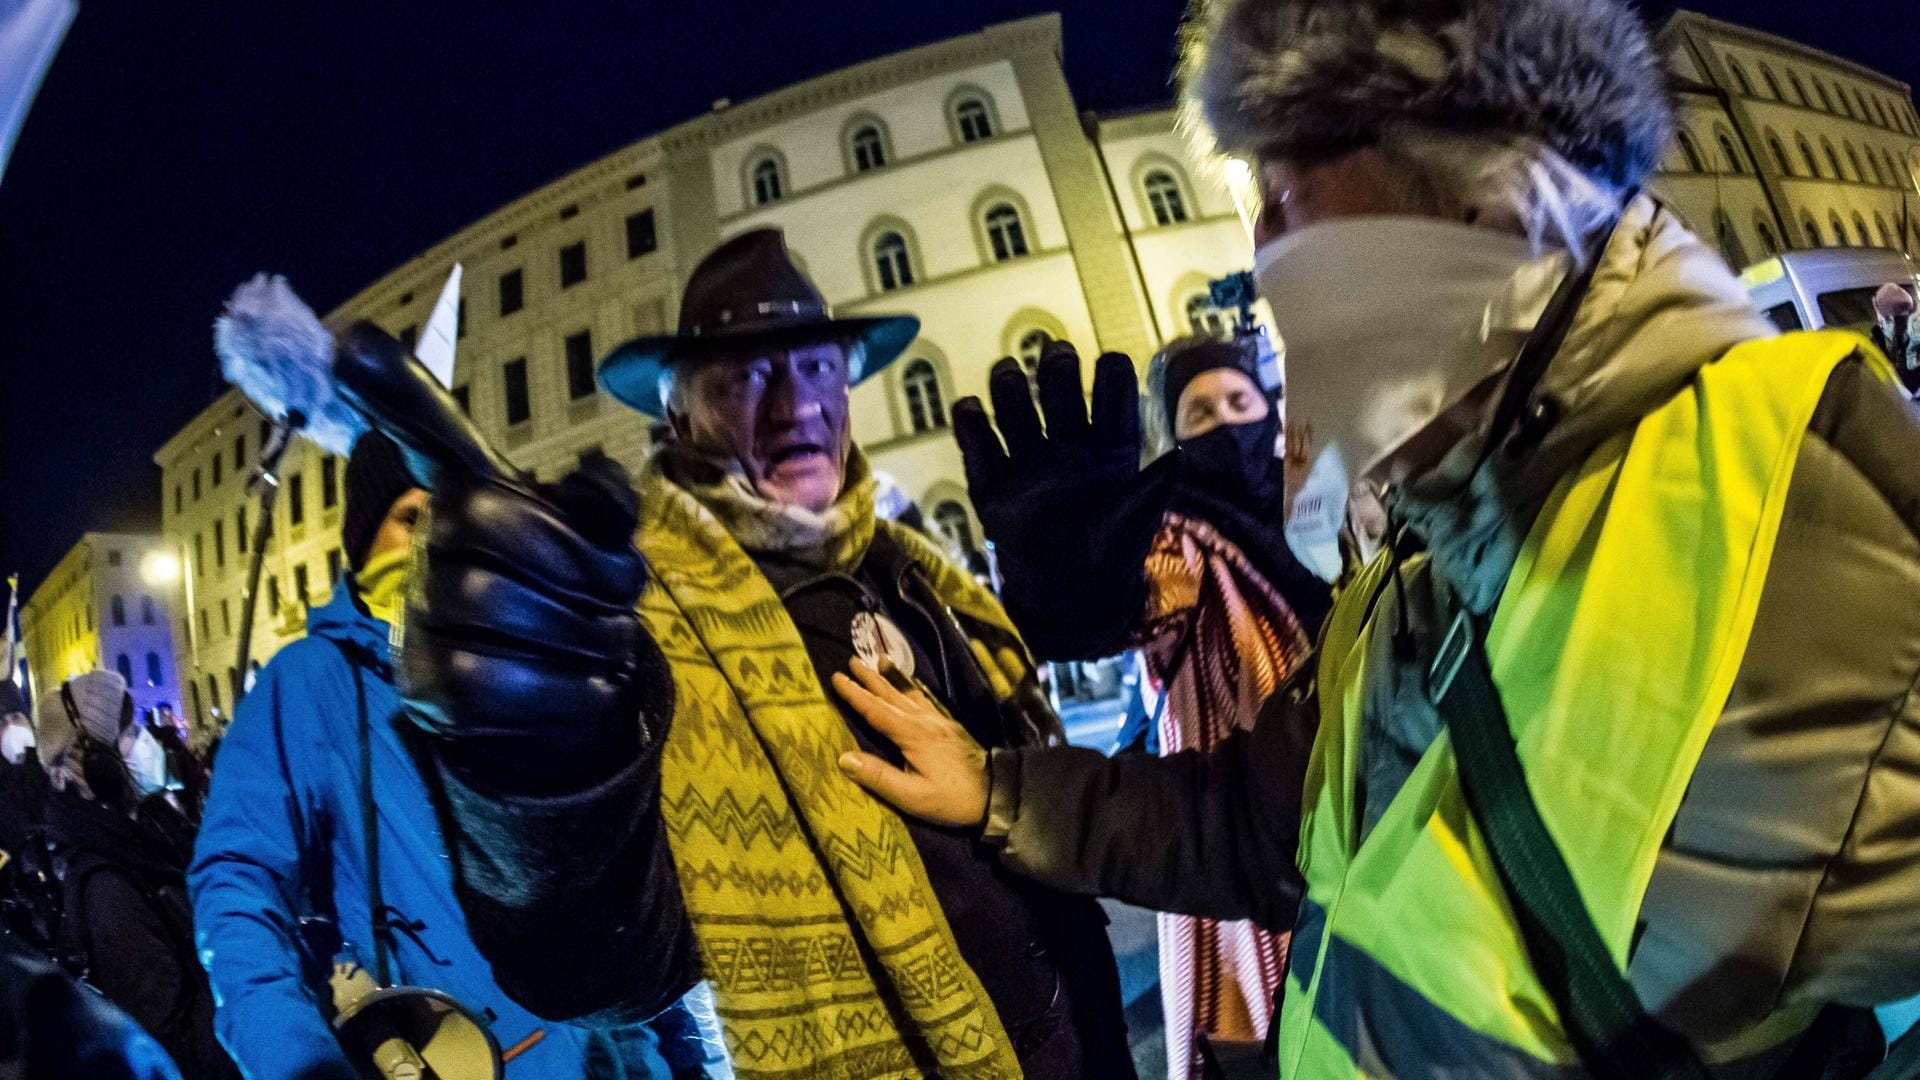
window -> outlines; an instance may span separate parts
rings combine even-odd
[[[567,288],[586,280],[587,275],[585,242],[581,241],[562,248],[559,253],[560,285],[562,289]]]
[[[1761,67],[1762,75],[1768,86],[1770,97],[1776,100],[1783,98],[1780,86],[1771,69],[1763,63]]]
[[[245,469],[246,438],[243,431],[234,438],[232,466],[236,474]]]
[[[628,215],[625,223],[627,252],[630,260],[653,252],[657,249],[657,235],[654,211],[650,208]]]
[[[973,535],[972,524],[964,507],[956,501],[946,500],[935,506],[931,515],[934,524],[960,552],[970,555],[978,550]]]
[[[1754,223],[1756,232],[1764,255],[1769,256],[1777,254],[1783,249],[1771,226],[1763,217],[1756,215]]]
[[[453,387],[452,394],[464,414],[471,416],[470,389],[467,385]]]
[[[119,567],[121,564],[121,554],[118,550],[110,549],[106,553],[106,564],[110,567]]]
[[[1866,100],[1874,122],[1878,126],[1887,127],[1886,116],[1882,110],[1880,101],[1878,97],[1871,97]]]
[[[1790,177],[1795,175],[1795,171],[1785,149],[1777,135],[1769,131],[1766,136],[1770,148],[1774,156],[1780,173]]]
[[[232,627],[229,601],[224,598],[220,601],[221,623],[223,636],[231,636],[233,632]]]
[[[210,638],[211,634],[210,623],[207,608],[202,608],[198,613],[198,618],[200,634],[203,638]]]
[[[1206,292],[1191,297],[1184,308],[1192,334],[1219,337],[1224,337],[1228,329],[1228,323],[1224,313],[1212,303],[1211,297]]]
[[[223,472],[224,460],[222,456],[216,453],[211,460],[211,484],[217,488],[223,480]]]
[[[1701,172],[1706,171],[1694,141],[1689,133],[1681,129],[1677,134],[1677,142],[1687,170],[1691,172]]]
[[[1861,160],[1853,144],[1846,142],[1844,146],[1848,161],[1852,167],[1850,178],[1863,182],[1866,180],[1866,170],[1862,167]]]
[[[1035,329],[1029,331],[1019,339],[1017,351],[1020,360],[1030,373],[1034,371],[1047,346],[1053,341],[1052,337],[1045,329]]]
[[[526,422],[531,416],[528,383],[527,361],[524,357],[508,362],[504,367],[504,374],[507,424],[512,425]]]
[[[784,195],[784,180],[779,162],[770,156],[761,159],[754,164],[750,172],[750,185],[754,205],[766,205],[779,201]]]
[[[174,509],[174,513],[177,515],[181,513],[183,509],[183,490],[181,485],[176,484],[175,490]]]
[[[1754,96],[1752,86],[1744,69],[1736,59],[1729,58],[1728,66],[1742,95],[1750,97]]]
[[[502,251],[512,249],[517,243],[517,235],[508,234],[499,241],[499,247]]]
[[[1830,98],[1826,85],[1816,77],[1814,81],[1814,86],[1819,98],[1822,110],[1831,113],[1836,111]]]
[[[1000,203],[988,210],[985,216],[985,225],[994,260],[998,262],[1028,255],[1028,246],[1019,212],[1010,204]]]
[[[129,686],[133,686],[133,675],[131,662],[127,654],[123,653],[117,655],[115,663],[116,669]]]
[[[327,581],[332,582],[339,581],[342,563],[342,549],[335,548],[329,551],[326,556],[327,570]]]
[[[142,625],[154,625],[156,617],[154,604],[151,597],[141,596],[141,617]]]
[[[210,674],[206,675],[206,686],[211,710],[216,713],[220,710],[218,691],[218,684],[215,675]]]
[[[216,520],[213,524],[213,540],[214,558],[216,567],[224,568],[225,554],[225,536],[224,521]]]
[[[148,687],[160,687],[164,685],[163,675],[158,654],[150,650],[145,656],[145,663],[147,678]]]
[[[992,120],[986,104],[981,99],[969,97],[961,100],[954,107],[954,120],[962,141],[966,143],[978,142],[992,137],[994,133]]]
[[[577,216],[579,212],[578,204],[569,204],[561,209],[558,216],[560,220],[565,221]]]
[[[1868,147],[1865,156],[1865,160],[1870,167],[1876,184],[1886,185],[1888,180],[1883,171],[1881,161],[1875,154],[1872,147]],[[1852,148],[1849,144],[1848,150],[1852,153]],[[1862,180],[1866,175],[1862,173]]]
[[[116,627],[122,627],[126,625],[126,613],[124,599],[119,595],[113,595],[110,599],[110,609],[112,625]]]
[[[876,238],[873,247],[873,255],[876,275],[881,291],[889,291],[913,285],[915,280],[913,268],[905,239],[898,232],[888,231]]]
[[[647,176],[643,173],[637,173],[628,177],[625,183],[626,190],[630,191],[644,186],[647,182]]]
[[[281,604],[280,584],[277,577],[270,575],[267,582],[268,606],[268,611],[270,615],[277,617]]]
[[[1164,170],[1156,170],[1147,174],[1143,183],[1155,223],[1162,226],[1186,222],[1188,218],[1184,197],[1178,183],[1171,173]]]
[[[1899,245],[1895,242],[1893,233],[1890,229],[1886,220],[1882,214],[1876,211],[1874,215],[1875,226],[1880,242],[1880,246],[1893,249],[1898,249]]]
[[[1796,135],[1796,145],[1805,164],[1808,176],[1819,178],[1822,174],[1811,145],[1804,135]]]
[[[194,536],[194,565],[204,573],[204,557],[203,538],[202,534],[196,532]]]
[[[1803,213],[1801,223],[1802,231],[1808,247],[1819,247],[1824,246],[1824,239],[1816,222],[1811,215]]]
[[[854,130],[849,139],[849,148],[855,171],[864,172],[880,169],[888,162],[883,137],[879,128],[871,124],[865,124]]]
[[[310,605],[309,594],[309,577],[308,568],[304,563],[294,568],[294,581],[295,595],[302,605]]]
[[[1730,136],[1723,132],[1717,134],[1718,143],[1727,166],[1730,172],[1736,175],[1743,175],[1746,171],[1744,159]]]
[[[1843,221],[1837,211],[1830,211],[1829,224],[1835,246],[1849,246],[1849,243]]]
[[[1832,178],[1837,179],[1843,179],[1847,178],[1835,148],[1831,141],[1823,138],[1822,146],[1825,157],[1832,170]]]
[[[902,382],[908,407],[911,428],[914,434],[947,427],[947,420],[936,370],[930,361],[920,358],[911,361],[903,371]]]
[[[523,306],[523,271],[517,268],[499,276],[499,314],[504,317],[521,310]]]
[[[565,338],[565,357],[570,400],[577,400],[591,396],[596,391],[590,330],[584,330]]]
[[[237,553],[244,553],[248,551],[249,540],[247,526],[247,512],[245,506],[236,509],[235,524],[235,548]]]
[[[321,460],[321,493],[323,509],[330,509],[338,503],[338,459],[328,455]]]
[[[1748,264],[1747,254],[1738,237],[1737,232],[1730,218],[1722,211],[1715,211],[1715,232],[1720,249],[1729,267],[1737,272]]]
[[[1870,247],[1874,246],[1873,238],[1869,233],[1865,218],[1856,210],[1852,215],[1852,220],[1857,246],[1864,247]]]
[[[1789,71],[1789,81],[1794,91],[1794,104],[1809,105],[1810,101],[1807,95],[1803,84],[1797,72]]]
[[[196,469],[192,472],[191,478],[192,496],[196,502],[201,498],[201,474],[200,470]]]
[[[304,523],[304,477],[302,473],[295,472],[289,477],[286,495],[288,502],[288,517],[290,526],[298,526]]]

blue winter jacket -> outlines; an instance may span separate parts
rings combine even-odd
[[[489,966],[470,940],[428,790],[399,733],[400,702],[390,680],[388,626],[360,609],[348,578],[335,586],[333,601],[310,612],[307,638],[287,646],[261,671],[222,744],[189,878],[198,944],[216,996],[218,1037],[252,1080],[359,1080],[330,1031],[321,1003],[329,997],[324,971],[303,955],[299,920],[316,914],[336,919],[346,959],[374,968],[363,821],[359,691],[373,738],[371,767],[384,904],[413,930],[396,931],[390,956],[394,983],[442,990],[492,1019],[491,1029],[504,1051],[539,1037],[506,1065],[507,1080],[586,1077],[667,1079],[671,1074],[652,1027],[604,1034],[542,1020],[514,1004],[494,984]],[[698,1060],[699,1049],[674,1038],[667,1049],[678,1059]],[[681,1017],[662,1017],[660,1030],[691,1031]]]

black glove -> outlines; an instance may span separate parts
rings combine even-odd
[[[558,484],[533,489],[508,479],[447,475],[433,498],[421,586],[411,591],[402,654],[401,687],[415,722],[437,737],[450,764],[485,773],[490,784],[510,783],[515,794],[538,795],[578,791],[659,750],[671,713],[671,682],[663,657],[642,627],[634,607],[646,583],[645,565],[633,542],[638,504],[625,470],[609,458],[594,454]]]
[[[1144,559],[1172,495],[1180,466],[1176,452],[1141,470],[1141,426],[1136,375],[1129,357],[1108,352],[1096,361],[1091,419],[1081,382],[1079,357],[1070,344],[1056,342],[1042,355],[1035,378],[1045,431],[1024,369],[1011,357],[997,362],[988,382],[1000,438],[976,397],[963,399],[953,409],[954,433],[963,457],[971,499],[999,559],[1005,607],[1037,657],[1048,660],[1093,659],[1117,653],[1145,603]]]

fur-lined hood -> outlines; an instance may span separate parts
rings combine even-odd
[[[1486,136],[1515,135],[1537,138],[1615,192],[1637,187],[1653,170],[1672,136],[1672,106],[1663,71],[1640,17],[1619,0],[1195,0],[1186,25],[1181,81],[1188,125],[1229,155],[1310,160],[1373,144],[1392,130],[1425,129]]]

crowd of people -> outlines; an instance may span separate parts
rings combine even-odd
[[[1920,994],[1920,601],[1920,356],[1909,289],[1882,290],[1872,335],[1775,332],[1716,254],[1640,188],[1672,137],[1671,105],[1645,28],[1619,0],[1458,0],[1422,5],[1221,0],[1191,15],[1180,82],[1193,129],[1256,178],[1255,281],[1285,341],[1285,393],[1267,377],[1258,333],[1167,344],[1143,409],[1135,358],[1051,343],[1032,371],[1007,358],[951,420],[992,560],[963,566],[899,512],[851,435],[851,389],[895,361],[919,332],[912,316],[836,317],[774,229],[741,232],[692,269],[674,331],[622,343],[599,366],[601,385],[656,433],[639,476],[596,454],[554,485],[484,469],[371,394],[346,472],[342,581],[247,693],[209,771],[170,728],[136,723],[123,680],[95,671],[54,690],[29,721],[16,689],[0,684],[8,977],[46,1002],[36,1014],[9,991],[0,1071],[92,1053],[93,1075],[292,1080],[378,1076],[1122,1080],[1138,1076],[1099,896],[1157,909],[1169,1080],[1253,1077],[1915,1077],[1920,1049],[1872,1011]],[[1114,754],[1069,746],[1042,683],[1042,665],[1133,652],[1152,694]],[[1333,582],[1301,560],[1285,525],[1310,471],[1345,520]],[[405,369],[402,343],[363,323],[336,345],[355,371]],[[64,965],[121,1011],[69,991]]]

